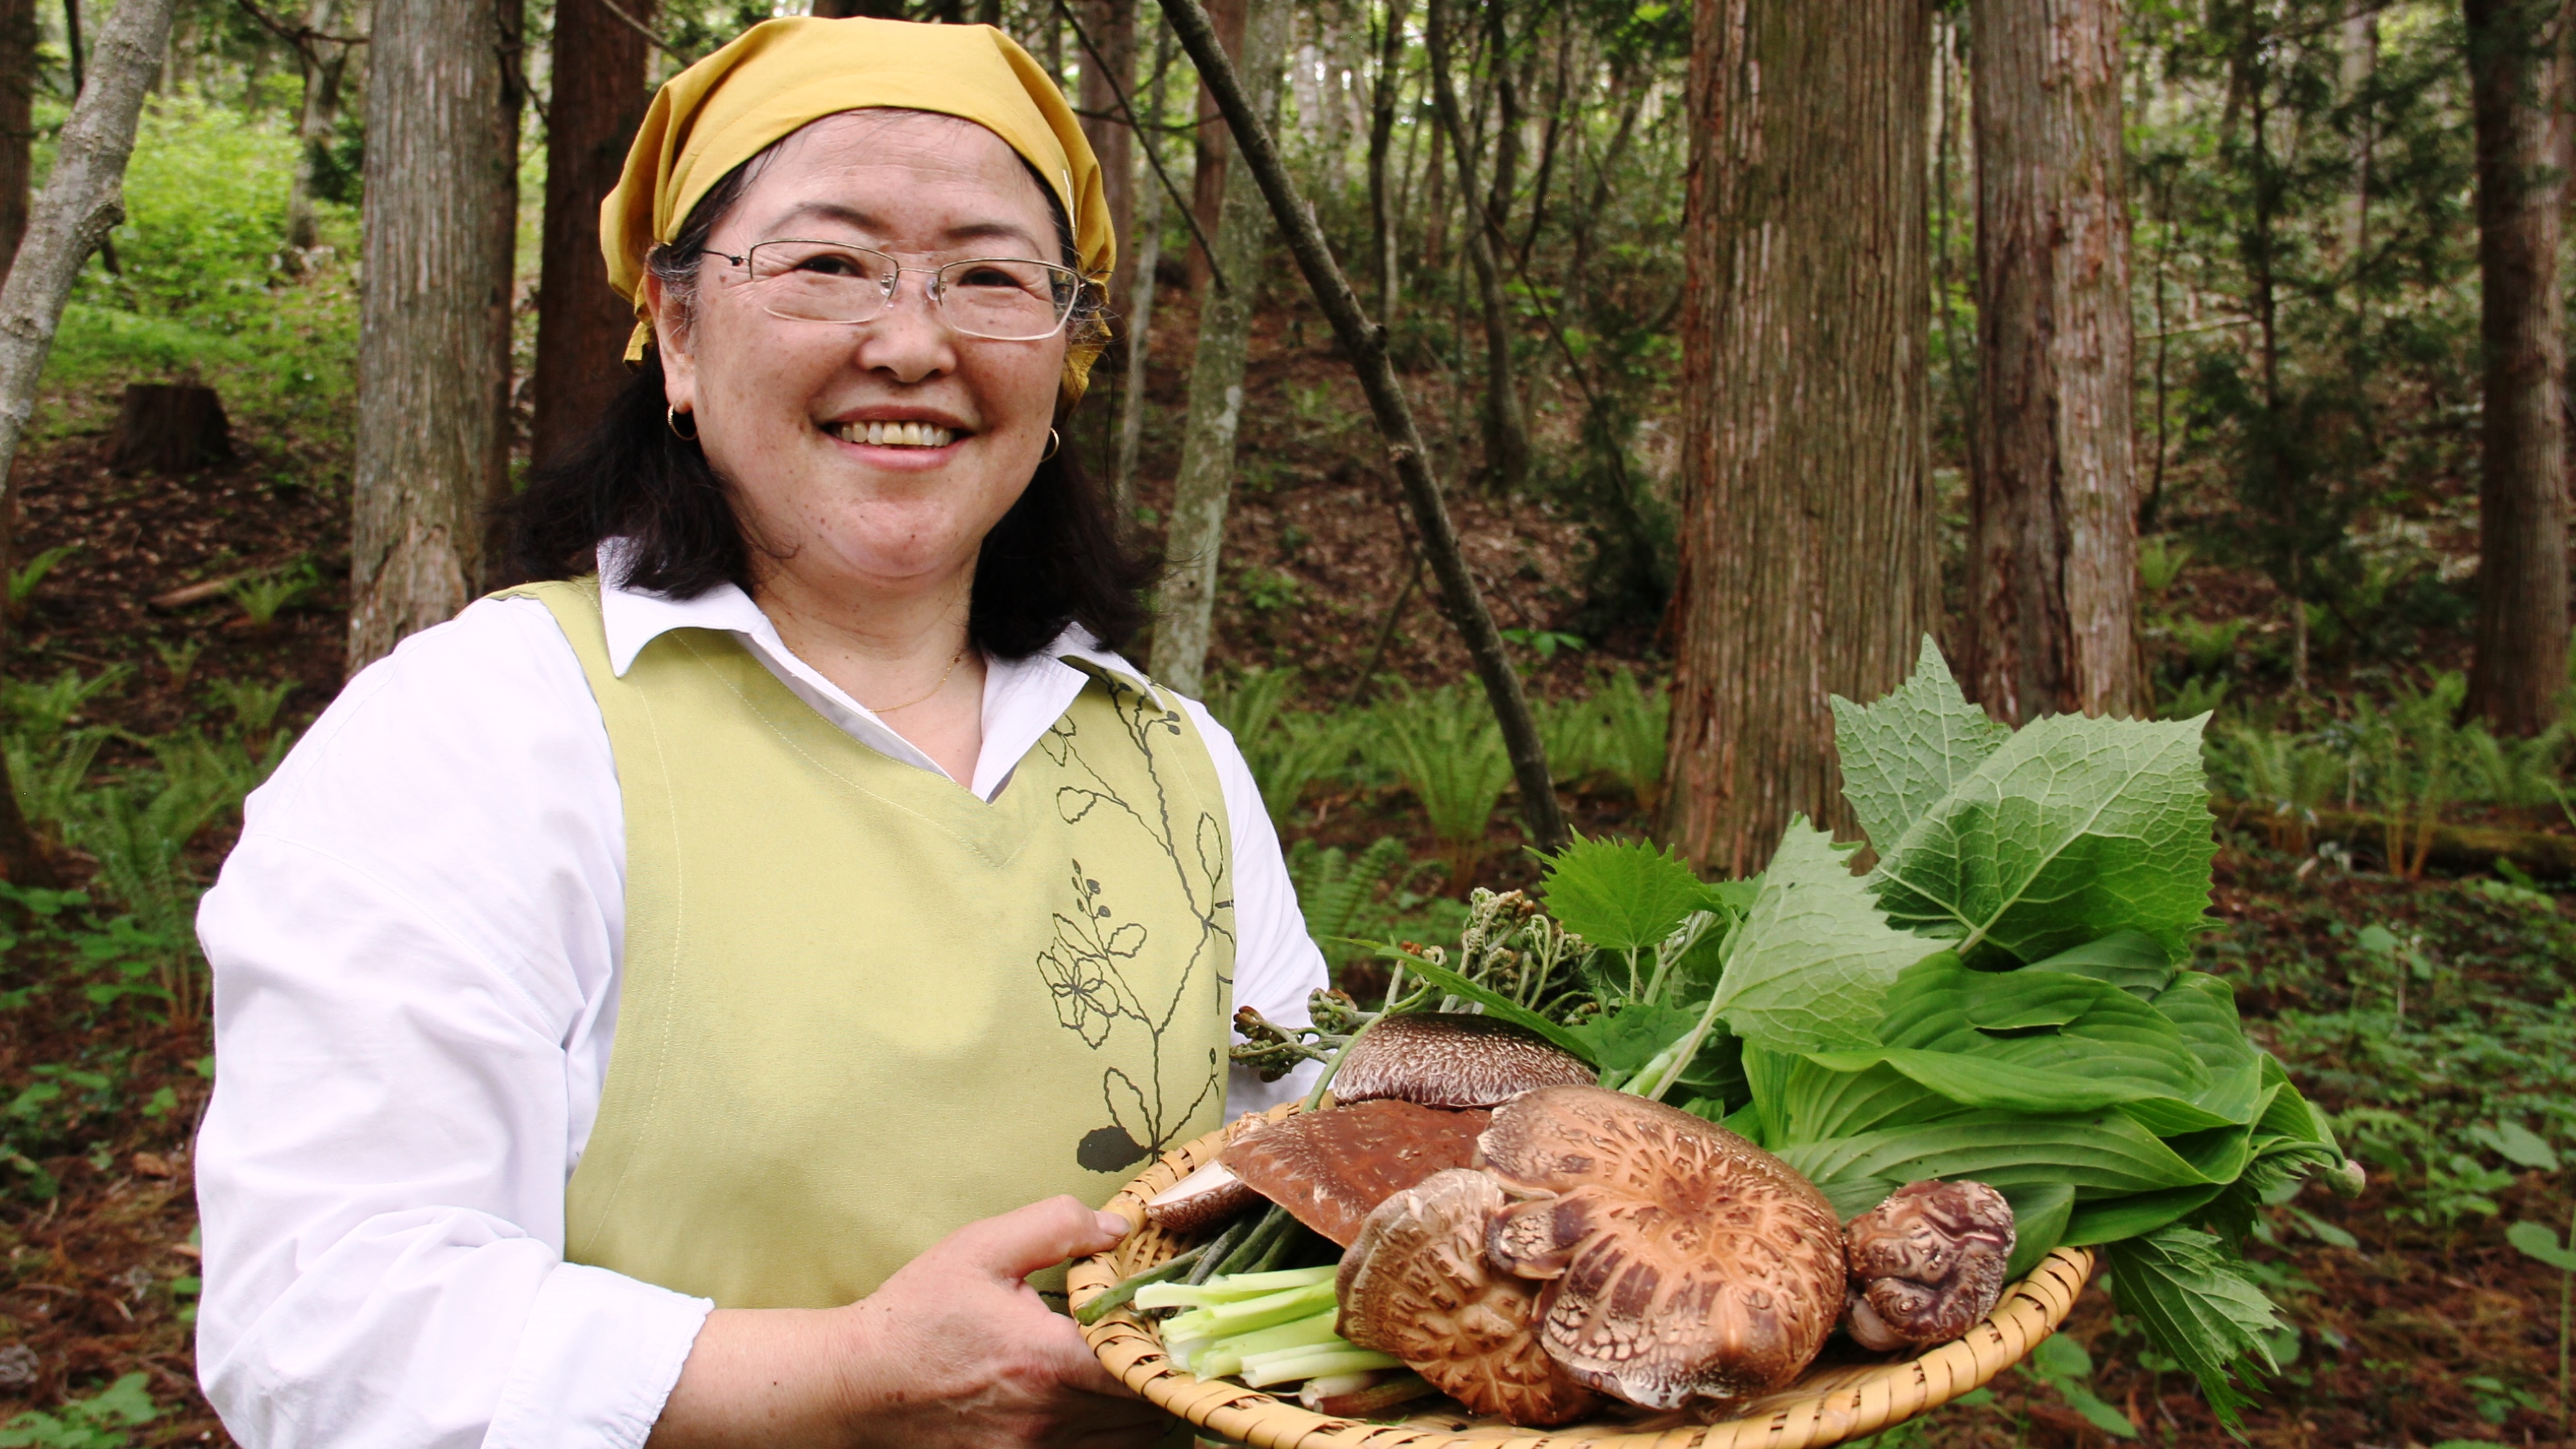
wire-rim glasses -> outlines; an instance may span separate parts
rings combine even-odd
[[[997,341],[1036,341],[1057,335],[1080,308],[1085,280],[1073,269],[1025,258],[971,258],[929,268],[901,266],[893,256],[870,248],[817,240],[781,239],[757,243],[741,255],[705,252],[745,270],[766,313],[787,320],[856,325],[874,321],[890,313],[905,272],[926,276],[928,304],[949,327],[962,335]]]

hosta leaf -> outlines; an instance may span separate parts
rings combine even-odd
[[[2274,1367],[2264,1336],[2282,1330],[2271,1302],[2209,1234],[2174,1225],[2146,1238],[2113,1243],[2106,1248],[2114,1300],[2143,1328],[2152,1345],[2194,1373],[2214,1414],[2231,1429],[2238,1423],[2238,1410],[2250,1402],[2237,1384],[2238,1375]]]
[[[1831,700],[1845,794],[1869,839],[1884,852],[2013,733],[1965,699],[1932,638],[1925,637],[1915,673],[1892,693],[1865,707],[1836,695]]]
[[[2030,964],[2028,970],[2068,972],[2101,980],[2150,1000],[2170,983],[2175,973],[2165,948],[2151,937],[2134,930],[2121,930]]]
[[[2043,1117],[2011,1112],[1974,1112],[1932,1123],[1877,1131],[1846,1138],[1785,1146],[1778,1155],[1820,1185],[1858,1175],[1903,1181],[1964,1176],[2002,1189],[2059,1182],[2099,1193],[2135,1193],[2222,1182],[2120,1112],[2108,1111],[2083,1116]],[[2228,1167],[2223,1158],[2207,1165]]]
[[[1718,1012],[1739,1037],[1779,1050],[1802,1052],[1870,1045],[1888,987],[1901,971],[1932,949],[1925,941],[1890,928],[1828,834],[1797,818],[1790,823],[1745,921],[1732,938],[1716,992]]]
[[[2035,721],[2013,735],[1883,851],[1872,881],[1891,924],[1954,940],[1971,962],[2000,953],[2017,962],[2037,961],[2119,930],[2137,930],[2177,955],[2200,925],[2208,902],[2214,844],[2199,745],[2202,722],[2169,723],[2056,716]]]
[[[2068,1222],[2061,1240],[2067,1246],[2091,1246],[2149,1234],[2181,1220],[2214,1200],[2223,1189],[2215,1185],[2173,1189],[2085,1203],[2077,1207]]]
[[[1708,890],[1686,864],[1650,842],[1579,838],[1549,862],[1543,889],[1548,914],[1596,948],[1621,952],[1648,949],[1667,938],[1693,912],[1710,907]]]
[[[2016,1282],[2033,1270],[2046,1255],[2061,1243],[2074,1206],[2075,1190],[2063,1182],[2019,1186],[2005,1193],[2014,1213],[2015,1247],[2006,1267],[2006,1283]]]

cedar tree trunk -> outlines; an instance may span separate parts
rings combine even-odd
[[[2568,680],[2567,459],[2563,404],[2565,343],[2559,264],[2566,196],[2562,74],[2567,14],[2566,0],[2466,0],[2472,88],[2484,365],[2479,603],[2467,711],[2506,735],[2533,735],[2551,723]]]
[[[13,256],[26,228],[32,188],[32,107],[39,35],[34,0],[0,0],[0,269]]]
[[[1442,129],[1450,139],[1462,199],[1474,213],[1465,219],[1466,247],[1476,279],[1487,345],[1487,372],[1481,419],[1489,482],[1507,494],[1518,495],[1527,481],[1531,452],[1516,382],[1512,351],[1512,310],[1499,269],[1507,244],[1499,208],[1508,202],[1518,122],[1507,57],[1497,39],[1494,63],[1500,73],[1501,115],[1497,125],[1496,172],[1492,193],[1481,200],[1472,133],[1461,111],[1452,78],[1448,22],[1441,0],[1429,0],[1424,21],[1432,90]]]
[[[1925,389],[1929,292],[1925,234],[1930,16],[1923,0],[1698,0],[1693,20],[1684,323],[1684,505],[1680,528],[1682,574],[1671,612],[1676,654],[1665,831],[1686,858],[1734,875],[1764,867],[1793,814],[1851,831],[1833,750],[1828,695],[1873,698],[1903,680],[1936,613]]]
[[[502,240],[515,214],[515,111],[503,54],[517,32],[491,0],[377,0],[369,56],[359,402],[353,488],[351,611],[347,667],[354,674],[409,634],[443,621],[464,606],[483,582],[484,520],[506,444],[507,333],[512,281]]]
[[[598,0],[559,0],[555,18],[553,92],[548,112],[547,169],[530,458],[541,466],[562,457],[590,431],[629,378],[621,357],[635,322],[634,310],[606,282],[600,246],[600,207],[615,183],[649,98],[646,86],[647,39]],[[655,10],[650,0],[631,0],[620,7],[649,25]]]
[[[2142,707],[2136,612],[2136,503],[2131,418],[2133,336],[2129,291],[2129,226],[2124,192],[2119,0],[1975,0],[1973,75],[1978,188],[1979,354],[1964,675],[1989,713],[2016,725],[2047,713],[2136,715]]]
[[[1213,239],[1220,224],[1229,149],[1228,136],[1212,94],[1200,84],[1196,127],[1192,209],[1201,233]],[[1206,6],[1217,38],[1229,57],[1242,57],[1247,0],[1214,0]],[[1189,254],[1188,285],[1193,293],[1205,297],[1212,274],[1206,255],[1194,238]]]
[[[1127,305],[1134,292],[1136,259],[1133,133],[1119,107],[1118,94],[1133,95],[1136,45],[1136,0],[1079,0],[1083,28],[1105,65],[1084,51],[1079,89],[1082,128],[1101,166],[1103,193],[1118,244],[1118,261],[1110,283],[1109,302],[1113,309]]]
[[[1259,262],[1272,225],[1256,179],[1248,167],[1228,168],[1215,242],[1227,286],[1209,288],[1202,310],[1189,384],[1188,407],[1164,556],[1169,560],[1149,668],[1156,680],[1190,697],[1201,694],[1223,536],[1235,466],[1251,318],[1260,290]],[[1252,0],[1240,49],[1233,53],[1256,115],[1275,115],[1291,0]]]

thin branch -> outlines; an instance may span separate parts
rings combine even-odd
[[[1230,284],[1217,263],[1215,245],[1203,231],[1189,199],[1182,196],[1166,170],[1147,128],[1139,122],[1128,96],[1125,83],[1103,57],[1067,0],[1055,0],[1056,8],[1071,26],[1079,43],[1107,81],[1125,119],[1158,179],[1181,213],[1209,266],[1211,277],[1219,289],[1231,291]]]
[[[335,35],[304,26],[291,27],[260,10],[251,0],[235,0],[239,7],[257,23],[293,47],[309,61],[317,61],[310,48],[312,41],[349,46],[368,44],[368,37]]]
[[[695,63],[698,58],[672,46],[647,25],[612,0],[597,0],[609,13],[641,35],[651,45],[681,63],[684,67]]]

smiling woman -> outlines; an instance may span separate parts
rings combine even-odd
[[[207,1249],[200,1357],[210,1398],[245,1445],[1149,1442],[1159,1418],[1104,1373],[1048,1301],[1063,1259],[1113,1243],[1127,1223],[1094,1211],[1147,1156],[1302,1088],[1228,1071],[1232,1008],[1297,1022],[1322,974],[1249,771],[1200,706],[1154,686],[1114,651],[1141,625],[1148,577],[1057,436],[1106,334],[1101,284],[1114,257],[1094,160],[1053,83],[999,31],[853,19],[768,22],[663,88],[602,218],[611,281],[637,302],[636,376],[588,446],[531,485],[514,520],[526,587],[480,603],[359,675],[261,793],[200,923],[217,982],[220,1075],[197,1161]]]

